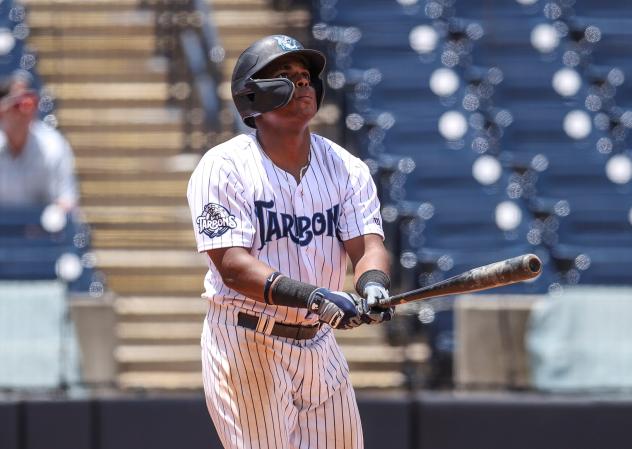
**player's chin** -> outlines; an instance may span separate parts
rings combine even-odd
[[[298,102],[292,102],[294,103],[291,108],[288,109],[288,113],[295,118],[300,118],[305,120],[309,120],[316,115],[317,109],[315,104],[304,103]]]
[[[316,111],[317,107],[316,106],[316,101],[313,97],[309,96],[301,96],[293,98],[292,103],[294,103],[296,109],[307,110],[312,110]]]

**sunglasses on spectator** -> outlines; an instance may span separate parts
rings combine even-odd
[[[37,95],[36,91],[32,90],[28,90],[17,94],[6,97],[0,101],[0,105],[3,109],[7,109],[12,108],[17,109],[21,111],[26,111],[31,109],[37,106]]]

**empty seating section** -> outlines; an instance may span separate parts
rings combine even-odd
[[[388,246],[395,260],[394,277],[400,290],[416,288],[485,263],[526,252],[537,253],[545,262],[544,274],[534,282],[513,286],[505,291],[542,294],[572,284],[631,284],[632,240],[631,164],[628,133],[632,125],[630,105],[632,66],[627,57],[632,49],[632,15],[632,4],[622,0],[587,1],[577,0],[371,0],[318,0],[314,2],[314,37],[330,55],[328,83],[345,101],[345,137],[369,165],[375,177],[381,197]],[[439,332],[449,332],[451,319]]]
[[[515,287],[525,291],[546,290],[577,282],[631,284],[629,274],[600,276],[599,260],[616,246],[632,249],[629,196],[632,173],[628,135],[632,122],[632,111],[628,110],[630,91],[626,79],[631,67],[625,56],[631,48],[632,20],[620,11],[631,7],[624,1],[593,2],[562,0],[545,3],[535,0],[376,0],[369,3],[358,0],[322,0],[314,2],[314,37],[331,54],[327,83],[345,99],[345,134],[349,143],[371,167],[383,202],[390,249],[408,275],[406,288],[426,283],[444,252],[458,252],[459,261],[440,268],[443,277],[480,262],[478,254],[487,254],[490,262],[507,248],[538,253],[547,263],[547,274],[534,283]],[[584,261],[596,258],[593,263],[579,263],[581,270],[567,260],[574,251]],[[410,284],[411,265],[415,265],[417,279]],[[434,268],[426,262],[434,257]]]

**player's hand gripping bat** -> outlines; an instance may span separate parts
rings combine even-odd
[[[542,261],[534,254],[527,254],[475,268],[442,281],[411,291],[389,297],[389,305],[393,306],[420,300],[443,296],[474,292],[503,286],[531,279],[539,275],[542,267]]]

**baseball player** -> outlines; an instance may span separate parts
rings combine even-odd
[[[201,337],[204,389],[209,412],[224,448],[289,449],[310,448],[351,449],[364,447],[361,424],[346,362],[335,340],[332,328],[345,329],[390,319],[393,310],[388,307],[389,258],[384,246],[379,203],[367,165],[333,142],[310,132],[308,125],[322,103],[324,88],[321,76],[326,60],[321,52],[305,48],[295,39],[282,35],[272,35],[255,42],[239,56],[232,77],[232,97],[244,122],[253,129],[207,151],[191,176],[187,193],[198,251],[208,255],[209,269],[204,281],[209,307]],[[355,287],[360,296],[341,292],[345,278],[347,255],[354,266]]]

